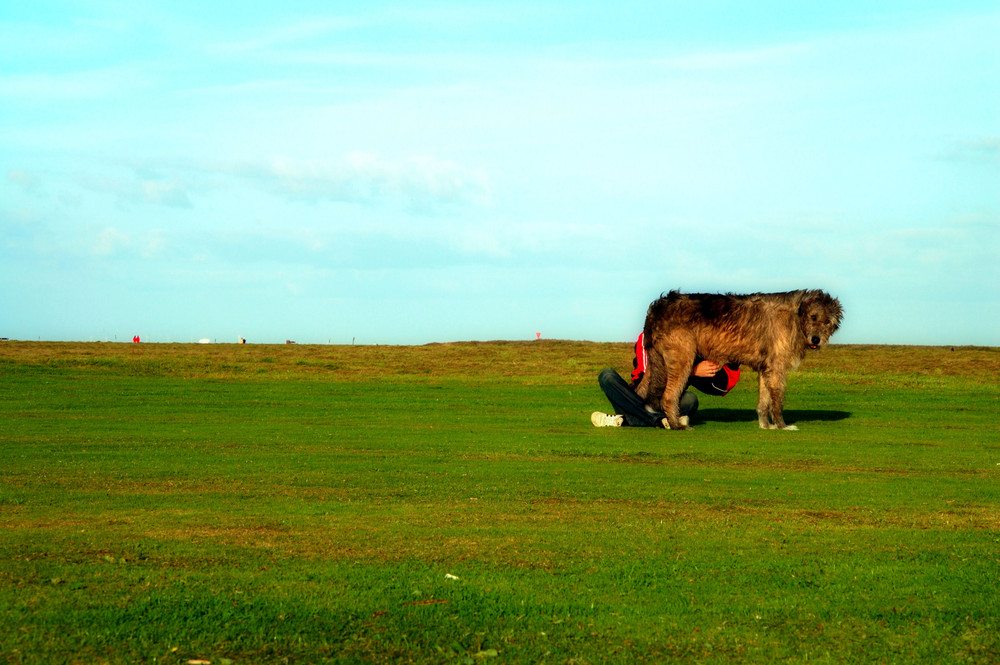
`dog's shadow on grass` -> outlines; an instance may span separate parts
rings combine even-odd
[[[736,409],[711,408],[707,409],[699,409],[693,419],[695,423],[706,422],[755,422],[759,419],[756,410],[750,409]],[[786,423],[791,424],[802,422],[819,421],[838,421],[847,419],[852,416],[851,412],[832,410],[785,410],[783,413]]]

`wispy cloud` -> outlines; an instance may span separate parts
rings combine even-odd
[[[20,169],[9,169],[6,175],[8,181],[16,185],[25,192],[31,194],[37,193],[42,187],[42,178],[36,173],[28,170]]]
[[[1000,136],[988,136],[977,139],[959,142],[941,154],[940,158],[949,161],[984,163],[1000,163]]]
[[[79,186],[92,191],[111,195],[119,201],[124,203],[174,207],[181,208],[192,208],[192,203],[184,185],[180,183],[166,180],[116,177],[105,175],[81,174],[76,177],[76,181]]]
[[[370,20],[354,17],[326,16],[311,18],[270,27],[240,40],[233,40],[216,43],[207,49],[210,53],[221,55],[241,55],[311,42],[321,37],[329,37],[330,35],[360,28],[368,24]]]
[[[355,152],[335,161],[310,161],[278,157],[269,162],[243,162],[217,165],[212,169],[236,177],[251,185],[288,199],[314,202],[325,201],[366,204],[399,204],[416,212],[429,212],[444,206],[468,204],[481,205],[489,203],[493,192],[490,179],[484,171],[468,168],[453,162],[425,156],[413,156],[397,160],[383,158],[376,154]]]
[[[393,37],[411,33],[414,29],[433,32],[438,38],[448,34],[459,40],[470,31],[485,27],[516,26],[537,14],[535,10],[500,8],[489,5],[471,6],[409,7],[400,6],[368,11],[362,3],[360,11],[322,14],[289,20],[254,31],[240,39],[221,41],[210,48],[211,52],[222,54],[245,54],[257,52],[275,52],[285,49],[308,48],[344,35],[353,40],[370,32],[365,42],[369,44],[372,36],[385,35],[385,39],[379,40],[385,48],[392,48]]]
[[[752,49],[709,51],[698,52],[658,59],[654,63],[673,69],[694,71],[725,70],[770,65],[802,55],[813,49],[808,43],[789,43]]]
[[[0,75],[0,98],[5,104],[20,105],[27,103],[53,103],[103,99],[120,96],[126,93],[136,93],[156,87],[156,75],[148,68],[142,69],[131,66],[121,66],[80,71]]]

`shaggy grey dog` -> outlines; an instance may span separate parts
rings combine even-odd
[[[647,352],[647,369],[635,392],[651,406],[665,412],[671,429],[686,429],[679,420],[678,403],[697,357],[723,364],[736,362],[749,367],[759,373],[758,415],[760,427],[766,429],[797,429],[785,424],[782,414],[787,374],[798,366],[810,349],[815,350],[825,344],[841,323],[843,311],[838,300],[821,290],[799,290],[790,292],[741,295],[725,294],[682,294],[674,290],[650,304],[644,327],[644,342]]]

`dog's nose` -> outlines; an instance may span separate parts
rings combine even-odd
[[[815,336],[814,335],[811,339],[811,343],[814,345],[818,345],[821,341],[819,337]]]

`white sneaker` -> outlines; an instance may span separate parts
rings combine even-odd
[[[623,416],[619,415],[610,415],[600,412],[594,411],[591,416],[591,422],[596,427],[620,427],[623,423]]]

